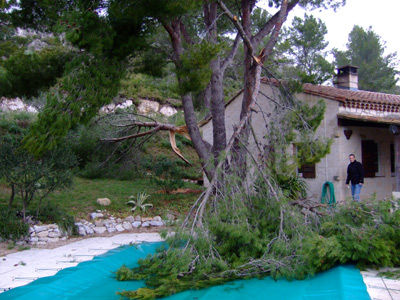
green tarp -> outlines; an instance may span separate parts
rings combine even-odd
[[[143,286],[143,282],[132,281],[120,282],[116,281],[112,273],[124,264],[129,267],[136,267],[138,259],[143,258],[154,252],[162,243],[152,243],[133,246],[122,247],[108,252],[89,261],[81,263],[78,266],[62,270],[53,276],[39,279],[28,285],[16,288],[0,294],[0,300],[54,300],[59,299],[80,300],[101,299],[116,300],[121,298],[114,293],[124,290],[133,290]],[[183,292],[164,299],[173,300],[204,300],[209,299],[228,300],[259,300],[263,299],[276,300],[296,300],[300,299],[309,300],[359,299],[364,300],[370,299],[360,273],[354,266],[339,266],[308,279],[300,281],[293,281],[281,280],[275,281],[268,277],[263,279],[239,280],[223,285],[201,290]]]

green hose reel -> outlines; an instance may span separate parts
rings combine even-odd
[[[323,204],[327,204],[330,206],[335,206],[336,202],[335,196],[334,187],[333,183],[328,181],[323,184],[322,190],[321,203]],[[329,189],[329,193],[328,191]]]

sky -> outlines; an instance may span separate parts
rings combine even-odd
[[[390,53],[397,52],[400,58],[400,0],[347,0],[345,6],[341,7],[335,12],[332,10],[321,10],[307,11],[308,14],[313,14],[316,18],[320,18],[327,26],[328,32],[325,38],[329,43],[327,49],[337,48],[340,50],[345,50],[349,35],[355,24],[367,29],[372,25],[372,30],[381,38],[381,42],[386,42],[385,56]],[[290,14],[286,24],[290,25],[294,16],[302,17],[306,11],[297,6]],[[268,1],[259,1],[263,3]]]

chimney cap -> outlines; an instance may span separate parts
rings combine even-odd
[[[347,65],[337,68],[337,75],[335,75],[336,80],[334,80],[334,86],[337,88],[352,90],[358,90],[358,66],[350,65]]]
[[[350,73],[357,74],[359,68],[358,66],[347,64],[349,65],[345,65],[337,68],[338,74],[345,73]]]

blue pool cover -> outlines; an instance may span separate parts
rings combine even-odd
[[[131,290],[144,286],[143,281],[130,281],[120,282],[115,279],[113,273],[124,264],[128,267],[136,267],[138,259],[146,257],[149,253],[153,253],[162,243],[150,243],[133,246],[127,246],[112,250],[103,255],[94,258],[93,260],[81,263],[75,267],[65,269],[52,276],[39,279],[28,285],[16,288],[0,294],[0,300],[12,299],[17,300],[54,300],[58,299],[81,300],[103,300],[118,300],[121,296],[115,295],[116,291]],[[353,266],[347,265],[339,266],[308,279],[300,281],[293,281],[281,280],[275,281],[268,277],[262,279],[240,280],[202,290],[187,291],[165,298],[169,300],[204,300],[208,299],[229,300],[267,300],[331,300],[340,299],[365,300],[370,299],[360,272]]]

